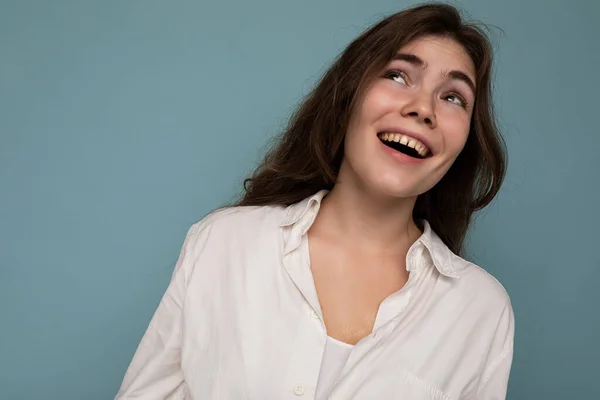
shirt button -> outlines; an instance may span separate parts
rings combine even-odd
[[[300,384],[296,384],[294,387],[294,394],[298,396],[302,396],[305,392],[304,386]]]
[[[311,316],[315,319],[320,319],[320,318],[317,312],[313,310],[311,312]]]

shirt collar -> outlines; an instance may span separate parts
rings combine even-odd
[[[287,226],[295,224],[308,214],[314,214],[314,217],[320,208],[321,200],[330,192],[327,190],[320,190],[320,191],[311,196],[306,198],[299,202],[288,206],[286,210],[285,216],[280,226]],[[314,220],[315,218],[310,218],[313,220],[307,228],[308,229]]]
[[[443,275],[453,278],[459,278],[460,274],[454,260],[457,256],[448,248],[434,231],[426,220],[423,220],[423,233],[411,247],[408,252],[407,259],[412,259],[414,255],[418,258],[426,257],[424,253],[427,253],[436,269]],[[280,225],[282,227],[292,227],[292,232],[286,241],[284,253],[286,254],[299,246],[301,237],[307,232],[313,223],[320,208],[322,199],[330,192],[327,190],[321,190],[315,194],[287,207],[285,211],[284,217]],[[422,261],[417,263],[409,263],[406,268],[410,271],[415,269],[415,265],[422,265]]]
[[[455,257],[457,257],[444,243],[441,239],[433,230],[427,220],[422,220],[423,224],[423,233],[411,247],[409,253],[414,249],[425,248],[435,267],[440,273],[448,277],[455,278],[459,278],[460,274],[457,267],[455,269]]]

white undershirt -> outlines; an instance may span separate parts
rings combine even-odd
[[[353,348],[352,345],[342,342],[327,335],[327,338],[316,390],[316,400],[324,400],[339,377],[348,359]]]

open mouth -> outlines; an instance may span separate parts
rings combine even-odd
[[[378,134],[378,138],[382,141],[383,144],[399,152],[411,157],[419,159],[424,159],[431,156],[431,152],[425,144],[414,138],[398,133],[393,133],[383,132]]]

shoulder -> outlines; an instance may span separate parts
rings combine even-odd
[[[186,242],[198,244],[207,240],[210,235],[211,238],[218,237],[232,239],[247,235],[259,235],[268,231],[272,231],[279,226],[285,214],[285,207],[273,205],[274,206],[236,206],[217,209],[211,212],[203,218],[191,226],[186,237]]]
[[[494,276],[478,265],[468,261],[458,256],[453,255],[452,262],[456,271],[459,271],[459,278],[455,280],[454,284],[465,306],[473,312],[471,315],[477,315],[476,319],[482,324],[494,327],[496,331],[502,332],[508,337],[512,336],[514,331],[514,314],[510,297],[504,286]]]
[[[281,220],[285,214],[285,207],[274,205],[267,205],[263,206],[236,206],[220,208],[213,211],[195,224],[197,226],[212,226],[240,228],[248,226],[252,228],[263,225],[277,225]]]
[[[285,208],[280,206],[246,206],[240,207],[236,206],[216,209],[191,226],[186,234],[175,271],[183,269],[189,277],[199,264],[208,267],[212,265],[222,265],[229,256],[239,255],[256,248],[261,244],[260,240],[271,242],[268,238],[273,238],[285,213]]]
[[[455,307],[461,310],[461,317],[463,325],[472,327],[481,339],[492,344],[488,356],[497,359],[501,359],[511,353],[514,339],[515,319],[510,297],[504,286],[491,274],[475,263],[465,260],[453,254],[452,260],[455,270],[459,273],[459,277],[453,281],[456,302]]]
[[[505,288],[497,278],[483,268],[476,264],[453,254],[451,260],[454,269],[460,272],[457,284],[461,287],[466,290],[474,297],[489,304],[493,304],[499,307],[510,307],[511,303],[509,295]]]
[[[485,270],[476,264],[465,259],[454,253],[434,231],[426,220],[424,220],[424,231],[420,240],[428,250],[433,262],[440,272],[450,279],[452,290],[458,301],[466,301],[470,303],[483,304],[489,307],[499,308],[510,307],[510,298],[504,286],[493,276]]]
[[[454,262],[460,265],[462,269],[461,275],[457,282],[466,301],[464,305],[472,311],[470,321],[474,330],[485,345],[487,353],[482,371],[481,385],[484,386],[494,374],[502,373],[503,368],[510,368],[514,346],[515,324],[514,312],[508,292],[498,279],[478,265],[456,256]]]

